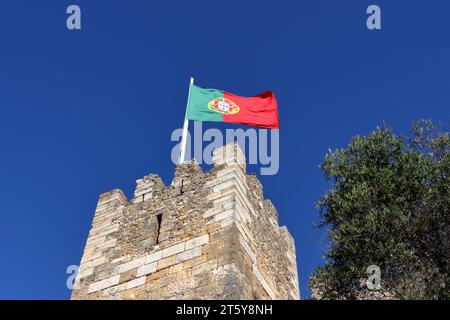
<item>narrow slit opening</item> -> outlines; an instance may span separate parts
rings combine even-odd
[[[156,244],[160,243],[159,242],[159,238],[161,226],[162,220],[162,214],[160,214],[155,217],[157,217],[157,221],[158,225],[157,229]]]

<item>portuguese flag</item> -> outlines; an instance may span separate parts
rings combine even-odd
[[[191,84],[187,113],[187,119],[191,120],[206,121],[214,121],[243,124],[260,128],[279,129],[279,123],[276,99],[272,91],[267,91],[253,97],[243,97],[219,90],[202,88]]]

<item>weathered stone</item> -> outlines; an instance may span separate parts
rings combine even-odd
[[[137,275],[135,276],[139,277],[155,272],[156,272],[157,267],[157,263],[155,262],[148,264],[142,266],[137,269]]]
[[[183,242],[184,243],[180,243],[174,246],[169,247],[163,250],[161,254],[162,254],[162,258],[168,257],[179,253],[184,251],[185,247],[185,243]]]
[[[202,250],[201,247],[195,247],[193,248],[185,251],[181,253],[176,256],[177,262],[178,263],[182,262],[186,260],[192,259],[201,255],[202,254]]]
[[[157,270],[163,269],[173,265],[178,262],[177,261],[176,256],[169,256],[171,257],[164,258],[158,261],[157,264]]]
[[[147,277],[143,276],[142,277],[132,280],[127,283],[127,289],[130,289],[135,287],[140,286],[145,284],[146,278]]]
[[[205,235],[188,240],[186,243],[185,249],[188,250],[193,248],[198,247],[207,243],[208,243],[209,239],[209,234],[203,234]]]
[[[246,175],[245,158],[236,143],[216,149],[213,156],[214,166],[209,172],[204,172],[194,160],[177,166],[171,186],[167,187],[157,175],[152,174],[138,180],[133,199],[129,202],[121,191],[116,189],[101,195],[97,207],[77,277],[78,286],[72,292],[73,299],[298,299],[299,295],[295,246],[294,241],[286,228],[278,226],[278,215],[272,203],[264,198],[262,186],[255,175]]]
[[[119,284],[120,275],[118,275],[111,277],[91,284],[90,283],[88,292],[91,293],[113,286],[117,284]]]
[[[142,258],[135,259],[131,261],[125,263],[118,266],[117,271],[118,273],[122,273],[129,270],[142,266],[146,261],[146,257],[140,257]]]
[[[162,259],[162,251],[157,251],[147,256],[146,261],[145,263],[148,264],[152,262],[158,261],[158,260]]]

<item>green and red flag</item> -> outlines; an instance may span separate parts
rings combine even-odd
[[[202,88],[191,84],[186,118],[190,120],[207,121],[213,121],[243,124],[260,128],[279,129],[279,123],[277,106],[277,102],[273,91],[267,91],[252,97],[243,97],[219,90]]]

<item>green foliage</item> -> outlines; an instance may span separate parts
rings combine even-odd
[[[325,299],[357,298],[361,292],[360,280],[368,277],[366,270],[369,265],[380,266],[382,288],[400,299],[450,299],[450,229],[449,225],[450,209],[450,133],[436,129],[430,121],[418,121],[413,124],[410,137],[396,136],[388,125],[380,128],[366,136],[355,136],[347,147],[327,154],[321,166],[326,179],[330,182],[330,188],[322,197],[317,205],[321,218],[320,227],[328,229],[330,244],[325,256],[326,260],[325,266],[317,268],[311,278],[311,287]]]

